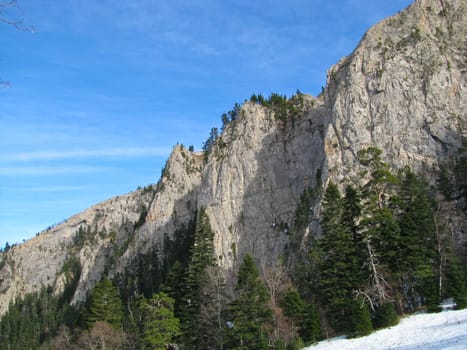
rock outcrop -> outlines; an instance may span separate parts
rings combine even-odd
[[[65,283],[64,263],[73,256],[81,263],[81,273],[73,301],[82,301],[90,288],[105,275],[112,276],[123,271],[135,255],[155,249],[163,256],[166,239],[172,240],[177,231],[190,223],[200,208],[205,208],[215,234],[214,245],[216,254],[228,281],[235,273],[244,254],[252,252],[260,266],[273,263],[282,255],[290,240],[289,231],[297,205],[304,190],[330,180],[339,183],[346,181],[359,182],[357,152],[367,146],[375,146],[383,150],[384,160],[396,169],[406,166],[423,173],[435,185],[435,171],[441,163],[456,153],[466,136],[466,3],[462,0],[418,0],[406,10],[381,22],[369,30],[353,53],[329,69],[327,87],[317,99],[304,95],[296,107],[297,112],[284,120],[272,109],[248,101],[242,106],[235,121],[230,122],[208,154],[189,151],[179,144],[175,147],[158,184],[98,204],[28,241],[0,255],[0,315],[5,312],[10,301],[44,286],[51,286],[56,293],[62,293]],[[460,241],[466,240],[466,232],[462,231],[466,214],[460,211],[453,214],[454,230]],[[307,233],[319,231],[319,203],[310,208],[310,224]]]

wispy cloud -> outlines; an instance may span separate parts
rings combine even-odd
[[[88,166],[52,166],[48,167],[42,166],[35,167],[31,166],[20,167],[10,166],[5,167],[0,167],[0,176],[8,176],[12,177],[17,176],[39,176],[50,175],[73,174],[78,174],[93,173],[110,171],[113,169],[110,167]]]
[[[88,191],[95,188],[90,186],[80,186],[60,185],[53,185],[49,186],[27,187],[21,186],[14,189],[15,192],[22,192],[33,193],[31,192],[39,193],[44,192],[48,193],[55,192],[67,192],[84,191]],[[12,191],[12,187],[6,187],[2,186],[4,187],[0,187],[0,192]]]
[[[24,152],[0,155],[0,161],[13,162],[49,161],[60,160],[88,159],[91,158],[137,158],[151,156],[166,156],[170,153],[171,149],[167,147],[126,147],[122,148],[96,149],[58,150]]]

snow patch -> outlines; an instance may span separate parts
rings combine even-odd
[[[352,339],[345,339],[341,337],[322,341],[312,346],[307,347],[303,350],[384,350],[388,349],[395,350],[467,350],[467,309],[454,311],[451,310],[438,313],[422,314],[413,315],[402,319],[398,325],[377,331],[365,337]]]

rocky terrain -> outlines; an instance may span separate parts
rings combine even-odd
[[[395,169],[407,166],[424,175],[435,185],[437,168],[455,156],[466,136],[466,2],[462,0],[418,0],[407,9],[371,28],[363,38],[354,52],[329,69],[327,86],[317,98],[302,94],[302,99],[290,102],[296,104],[296,114],[281,119],[278,111],[249,101],[242,105],[235,120],[229,123],[208,154],[190,151],[181,145],[175,146],[158,184],[100,203],[0,255],[0,314],[5,313],[11,300],[48,285],[59,295],[70,277],[63,265],[72,256],[78,258],[82,268],[73,302],[83,301],[87,291],[104,276],[111,277],[125,269],[136,255],[156,249],[163,258],[165,241],[176,239],[177,232],[191,222],[200,208],[205,208],[215,235],[214,242],[215,253],[228,281],[234,276],[243,256],[248,252],[254,256],[259,266],[275,263],[289,245],[294,213],[303,191],[331,180],[339,184],[349,181],[358,184],[360,180],[357,151],[374,145],[383,151],[383,158]],[[452,202],[443,204],[451,214],[451,229],[458,245],[467,240],[465,213]],[[319,232],[320,204],[316,203],[310,209],[310,223],[302,241]]]

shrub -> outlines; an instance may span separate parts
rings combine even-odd
[[[370,314],[369,310],[368,305],[361,300],[356,300],[352,306],[352,336],[357,337],[364,336],[370,334],[373,330]]]
[[[394,305],[390,303],[383,304],[377,309],[373,319],[373,324],[374,328],[381,328],[393,326],[399,323],[399,318],[396,312]]]

